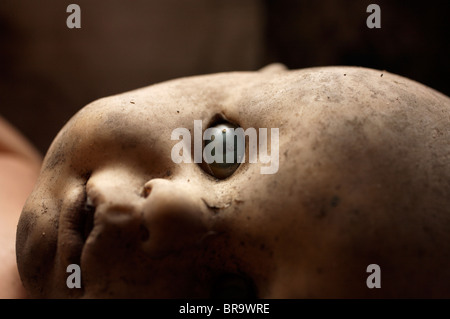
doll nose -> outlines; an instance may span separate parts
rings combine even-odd
[[[142,208],[143,209],[142,224],[143,228],[148,230],[148,236],[143,236],[142,249],[148,254],[156,257],[183,250],[190,249],[198,246],[202,239],[208,231],[205,218],[206,214],[203,201],[193,192],[190,184],[186,182],[180,182],[162,179],[153,179],[145,184],[145,194],[146,198]]]
[[[113,189],[109,190],[107,186],[102,187],[103,194],[114,194],[114,196],[101,196],[95,212],[95,219],[92,238],[85,243],[98,254],[103,250],[113,248],[119,250],[123,249],[127,251],[137,249],[142,253],[152,258],[159,258],[174,253],[197,247],[208,233],[207,218],[207,209],[204,203],[189,183],[162,179],[153,179],[145,184],[144,191],[144,199],[138,202],[133,199],[129,192],[119,191],[121,189]]]

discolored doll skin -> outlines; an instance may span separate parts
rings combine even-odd
[[[17,231],[17,261],[22,281],[30,296],[50,298],[200,298],[236,296],[266,298],[361,298],[450,297],[450,98],[425,86],[388,72],[354,67],[326,67],[289,71],[273,66],[258,72],[234,72],[178,79],[95,101],[78,112],[58,134],[46,155],[38,181],[22,212]],[[261,163],[242,163],[231,176],[220,180],[208,173],[205,164],[173,163],[170,150],[178,142],[171,139],[171,132],[178,127],[193,130],[194,120],[203,120],[203,131],[218,119],[245,128],[279,128],[279,170],[274,174],[260,174]],[[69,289],[66,285],[68,264],[80,264],[82,288]],[[366,283],[370,263],[381,267],[381,288],[368,289]]]

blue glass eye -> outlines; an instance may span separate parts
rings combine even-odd
[[[224,124],[219,124],[208,129],[211,133],[211,139],[205,141],[204,156],[207,166],[211,174],[217,178],[222,179],[226,178],[232,175],[239,166],[244,156],[245,148],[245,137],[234,130],[239,128],[228,123],[222,123]]]

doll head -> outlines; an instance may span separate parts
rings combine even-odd
[[[450,220],[450,101],[448,97],[413,81],[386,72],[354,67],[330,67],[287,71],[234,72],[178,79],[95,101],[82,109],[63,127],[48,150],[38,181],[22,212],[17,231],[17,262],[24,286],[33,297],[118,298],[179,298],[244,297],[273,298],[412,297],[450,296],[449,248]],[[265,142],[272,164],[258,155],[250,162],[251,136],[245,137],[245,160],[240,163],[207,163],[202,155],[200,164],[194,161],[195,149],[204,150],[210,141],[202,139],[207,128],[226,133],[229,128],[253,129],[259,141]],[[82,288],[67,288],[67,267],[72,264],[80,265]],[[381,288],[367,288],[367,266],[375,263],[381,268]],[[273,173],[263,174],[264,168],[277,164]],[[172,139],[173,131],[186,133],[182,138]],[[261,133],[264,128],[269,132],[266,139]],[[174,160],[174,153],[186,161]],[[231,150],[223,148],[223,156]]]

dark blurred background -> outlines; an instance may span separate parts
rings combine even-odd
[[[300,68],[329,65],[355,65],[385,70],[408,77],[450,95],[449,68],[449,31],[450,1],[317,0],[292,1],[284,0],[133,0],[0,0],[0,114],[19,129],[44,154],[59,129],[76,111],[95,99],[178,77],[216,72],[256,70],[271,62],[282,62],[290,68]],[[371,2],[381,6],[381,29],[370,29],[366,27],[367,7]],[[81,29],[68,29],[66,8],[71,2],[81,6]]]

